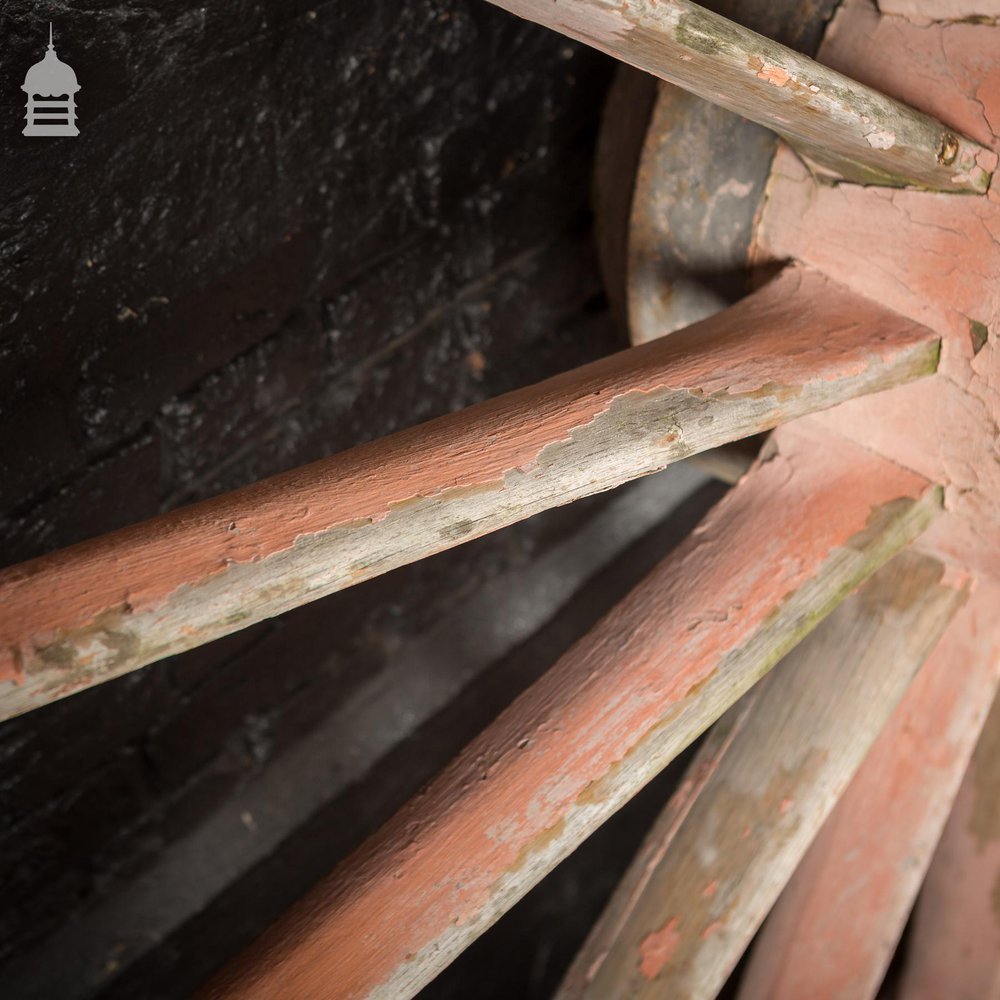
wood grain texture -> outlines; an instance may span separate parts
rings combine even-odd
[[[939,511],[939,492],[921,479],[850,444],[788,427],[776,433],[773,446],[680,547],[469,746],[443,774],[286,916],[207,992],[212,997],[266,998],[405,997],[415,993],[729,707],[852,589],[925,527]]]
[[[979,580],[967,605],[962,608],[908,690],[785,889],[759,935],[740,987],[739,1000],[797,1000],[808,995],[836,1000],[860,1000],[876,996],[934,851],[1000,679],[1000,586]],[[950,990],[940,988],[933,997],[955,996]]]
[[[994,700],[945,829],[936,850],[917,905],[898,997],[903,1000],[990,1000],[1000,995],[1000,700]]]
[[[964,589],[944,584],[945,565],[931,558],[906,551],[891,561],[790,653],[760,685],[753,703],[697,756],[690,775],[662,813],[567,976],[558,995],[563,998],[715,998],[780,892],[921,664],[966,596]],[[827,995],[811,988],[797,996]]]
[[[791,268],[772,284],[726,313],[655,343],[622,352],[582,368],[241,490],[0,572],[0,719],[22,712],[535,514],[663,468],[674,461],[863,393],[876,391],[934,371],[938,339],[927,330],[800,268]]]
[[[919,187],[943,191],[986,192],[998,159],[995,154],[938,121],[779,44],[685,0],[491,0],[504,9],[557,30],[780,133],[815,164],[853,182]]]

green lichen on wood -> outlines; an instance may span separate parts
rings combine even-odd
[[[974,354],[978,354],[988,341],[989,333],[989,329],[984,323],[974,320],[969,320],[970,335]]]

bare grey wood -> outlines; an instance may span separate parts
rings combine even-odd
[[[669,802],[565,979],[559,996],[563,998],[714,998],[923,662],[966,597],[966,590],[944,583],[944,565],[929,557],[906,551],[889,562],[782,661],[760,685],[752,704],[738,704],[701,750],[682,786]]]
[[[513,13],[552,28],[779,132],[815,167],[852,182],[982,193],[987,190],[997,156],[931,117],[828,68],[807,57],[686,0],[490,0]]]

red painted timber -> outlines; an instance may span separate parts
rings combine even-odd
[[[469,746],[446,771],[274,926],[249,952],[208,989],[208,996],[265,1000],[411,996],[591,833],[741,695],[851,590],[926,525],[936,512],[940,494],[925,481],[843,440],[789,427],[776,433],[773,447],[677,550]]]
[[[917,894],[1000,680],[1000,586],[980,580],[967,606],[961,610],[911,686],[781,896],[758,937],[740,988],[739,1000],[794,1000],[811,995],[834,1000],[863,1000],[876,995]],[[926,994],[938,998],[957,995],[946,989]]]
[[[499,6],[597,48],[629,64],[778,132],[828,175],[865,184],[909,185],[940,191],[986,192],[997,163],[996,154],[911,107],[687,0],[491,0]]]
[[[17,714],[534,514],[662,468],[672,462],[834,403],[927,374],[937,365],[937,339],[929,331],[800,268],[790,268],[764,289],[722,314],[654,344],[633,348],[558,377],[197,505],[0,572],[0,718]]]
[[[917,907],[898,998],[904,1000],[992,1000],[1000,995],[1000,699],[991,709],[927,875]]]

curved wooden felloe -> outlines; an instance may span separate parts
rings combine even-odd
[[[602,131],[595,166],[597,232],[612,230],[623,248],[619,269],[603,266],[610,301],[627,301],[629,339],[641,344],[710,316],[747,294],[750,286],[748,267],[754,224],[779,138],[774,132],[689,92],[624,66],[619,68],[616,93],[626,89],[633,103],[641,104],[652,91],[656,96],[639,152],[631,153],[620,135]],[[815,0],[807,5],[794,0],[716,0],[713,10],[807,55],[815,54],[823,27],[837,5],[835,0]],[[607,211],[604,203],[627,193],[631,210],[618,214]],[[624,170],[635,173],[634,187],[621,183]],[[613,142],[624,151],[615,156],[610,147]],[[615,244],[605,237],[603,246]]]
[[[922,530],[938,512],[937,492],[922,480],[841,440],[789,429],[682,545],[474,742],[451,766],[368,843],[286,915],[208,994],[247,1000],[411,996],[729,707],[855,586]],[[773,518],[781,517],[784,530],[775,536]]]

